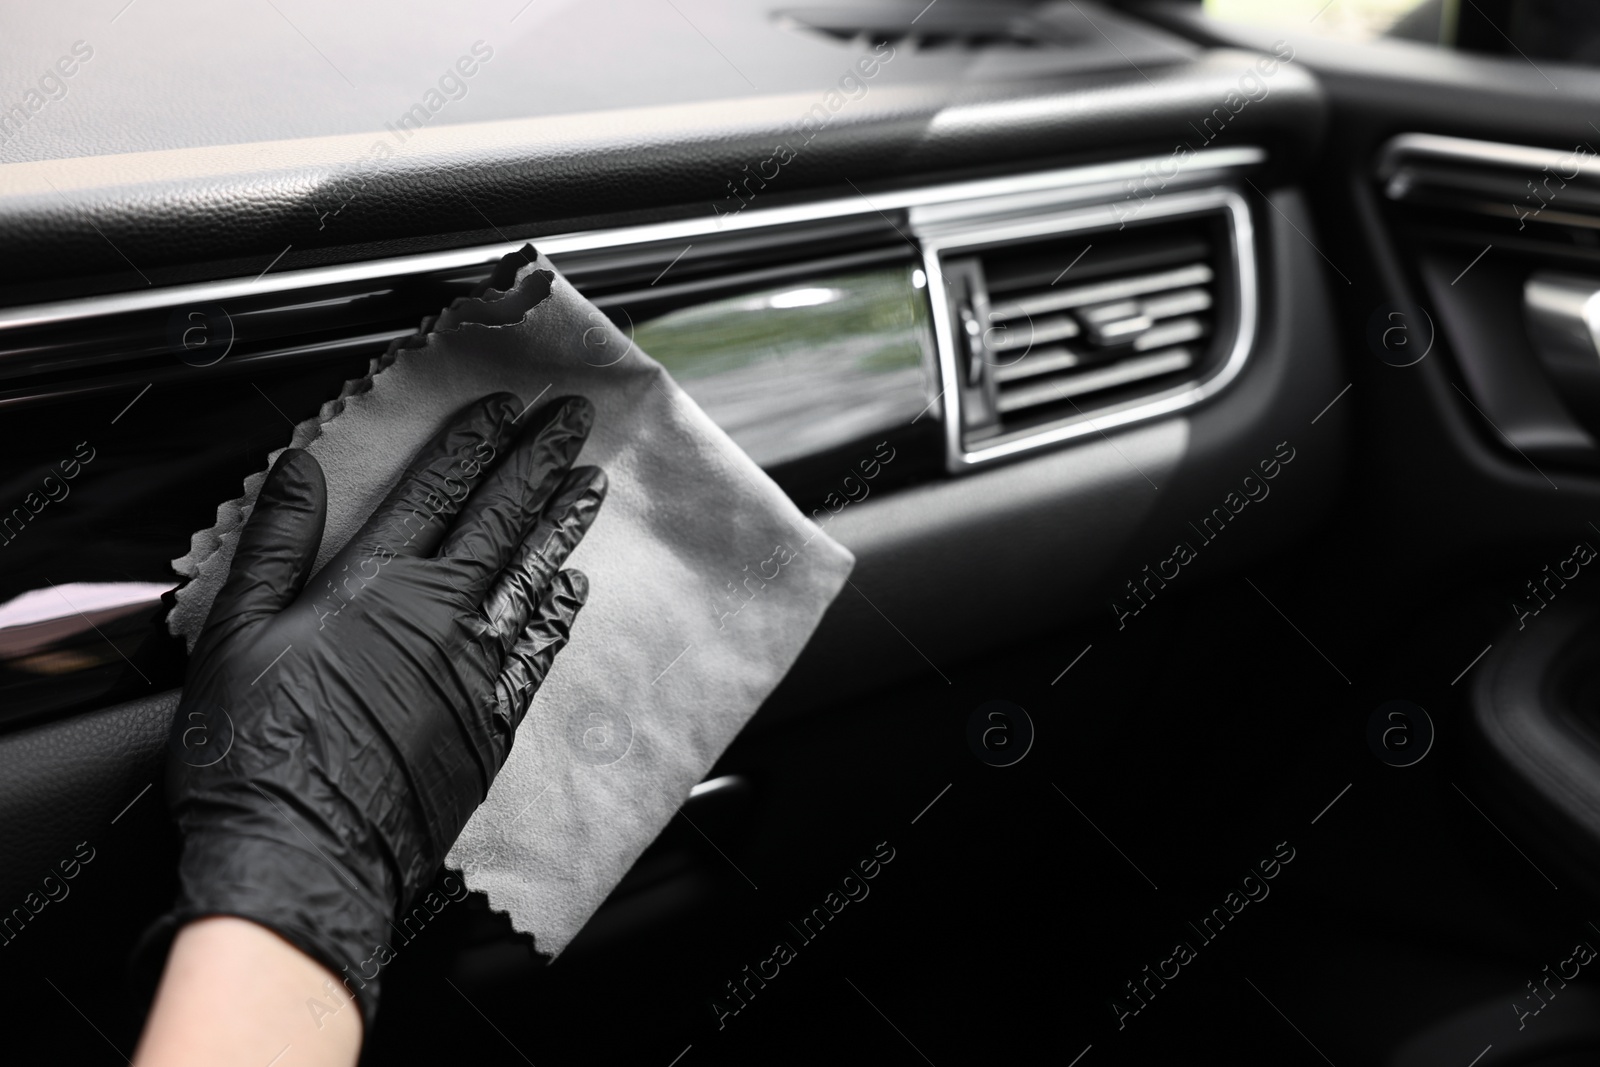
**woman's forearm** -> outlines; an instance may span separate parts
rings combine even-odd
[[[137,1067],[346,1067],[356,1062],[362,1039],[361,1009],[334,974],[269,929],[244,919],[217,915],[185,925],[174,939],[152,1010],[133,1061]]]

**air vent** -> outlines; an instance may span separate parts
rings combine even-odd
[[[1026,10],[1005,4],[948,8],[919,3],[793,9],[778,13],[779,24],[857,46],[905,45],[917,50],[947,49],[970,50],[995,47],[1029,49],[1079,44],[1084,37],[1061,25],[1035,17]]]
[[[1238,370],[1243,258],[1239,227],[1248,227],[1247,212],[1232,194],[1220,193],[1226,208],[1178,213],[1184,201],[1163,205],[1158,216],[1107,229],[1103,210],[1095,227],[1007,222],[977,236],[943,242],[937,254],[947,306],[949,346],[960,400],[959,444],[963,463],[1003,454],[1175,409],[1200,398],[1199,389],[1226,367]]]

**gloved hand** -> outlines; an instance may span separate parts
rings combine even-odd
[[[392,923],[428,884],[504,762],[513,737],[587,595],[584,575],[559,568],[597,515],[607,484],[598,468],[570,469],[591,428],[593,407],[579,396],[557,400],[530,416],[516,397],[503,392],[470,404],[427,445],[352,542],[307,584],[324,528],[326,490],[320,465],[305,451],[287,449],[273,466],[241,534],[231,569],[191,657],[167,769],[167,803],[183,837],[178,903],[146,940],[158,946],[186,921],[209,914],[236,915],[264,924],[337,973],[359,997],[369,1028],[379,999],[374,950],[397,940]]]

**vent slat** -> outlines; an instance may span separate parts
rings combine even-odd
[[[1013,325],[1003,320],[998,320],[991,312],[991,321],[997,326],[1005,328],[990,330],[988,345],[991,352],[1002,353],[1015,349],[1044,344],[1077,337],[1081,331],[1077,322],[1065,314],[1039,318]]]
[[[1123,300],[1152,293],[1207,284],[1213,280],[1213,269],[1206,263],[1195,263],[1178,269],[1115,279],[996,303],[990,308],[993,319],[1011,319],[1071,310],[1091,305]]]
[[[1210,259],[1210,243],[1197,237],[1169,232],[1156,237],[1136,236],[1129,230],[1124,239],[1112,245],[1102,238],[1063,241],[1009,248],[1002,253],[988,256],[992,272],[985,275],[986,287],[992,299],[1011,296],[1030,290],[1043,290],[1066,281],[1073,286],[1115,277],[1167,269]]]
[[[997,4],[990,8],[976,5],[933,10],[934,4],[896,7],[878,4],[863,10],[843,6],[795,9],[779,13],[779,23],[788,28],[807,30],[837,41],[865,40],[869,47],[884,41],[907,44],[923,51],[949,47],[978,51],[994,48],[1033,50],[1086,44],[1086,31],[1063,23],[1058,19],[1039,19],[1010,5]]]
[[[1180,290],[1149,297],[1142,301],[1141,308],[1144,314],[1155,320],[1176,316],[1192,314],[1211,309],[1213,301],[1209,291],[1202,288]]]
[[[1001,392],[997,408],[1004,414],[1039,405],[1051,403],[1102,390],[1130,384],[1187,369],[1194,364],[1194,354],[1190,349],[1182,347],[1123,360],[1095,369],[1076,374],[1048,378]]]
[[[1206,325],[1199,319],[1190,317],[1165,321],[1155,325],[1134,339],[1134,347],[1136,351],[1147,351],[1197,340],[1205,333]]]
[[[1129,317],[1109,319],[1091,323],[1088,328],[1094,341],[1101,346],[1113,346],[1127,343],[1150,329],[1154,324],[1152,319],[1146,315],[1135,313]]]
[[[1002,384],[1075,368],[1083,363],[1083,357],[1063,346],[1052,346],[1031,351],[1016,362],[995,366],[995,380]]]

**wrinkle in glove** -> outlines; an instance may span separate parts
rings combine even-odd
[[[549,954],[565,947],[791,666],[854,565],[852,555],[812,524],[664,372],[530,247],[502,262],[484,290],[455,304],[391,350],[295,433],[294,442],[319,460],[328,482],[328,514],[317,562],[322,568],[348,543],[399,476],[405,460],[466,400],[503,389],[529,399],[576,394],[594,403],[595,421],[582,460],[605,469],[610,485],[606,503],[570,562],[589,576],[590,594],[567,648],[554,660],[493,786],[450,850],[446,860]],[[246,496],[220,507],[218,525],[195,536],[191,554],[175,564],[190,580],[169,620],[174,632],[195,637],[237,542],[239,522],[260,487],[260,475],[246,483]],[[733,588],[743,591],[735,613],[726,598]]]
[[[582,573],[559,569],[598,512],[607,484],[597,467],[570,469],[592,425],[593,407],[580,397],[558,399],[519,427],[529,405],[503,391],[467,405],[425,446],[375,512],[326,567],[327,580],[309,580],[329,501],[321,464],[308,452],[292,448],[280,454],[240,534],[229,575],[196,642],[175,720],[166,777],[167,804],[182,837],[178,900],[156,935],[163,938],[185,921],[209,915],[236,915],[269,927],[340,976],[373,1022],[382,982],[372,959],[388,962],[395,920],[411,908],[495,779],[540,683],[570,634],[589,587]]]

